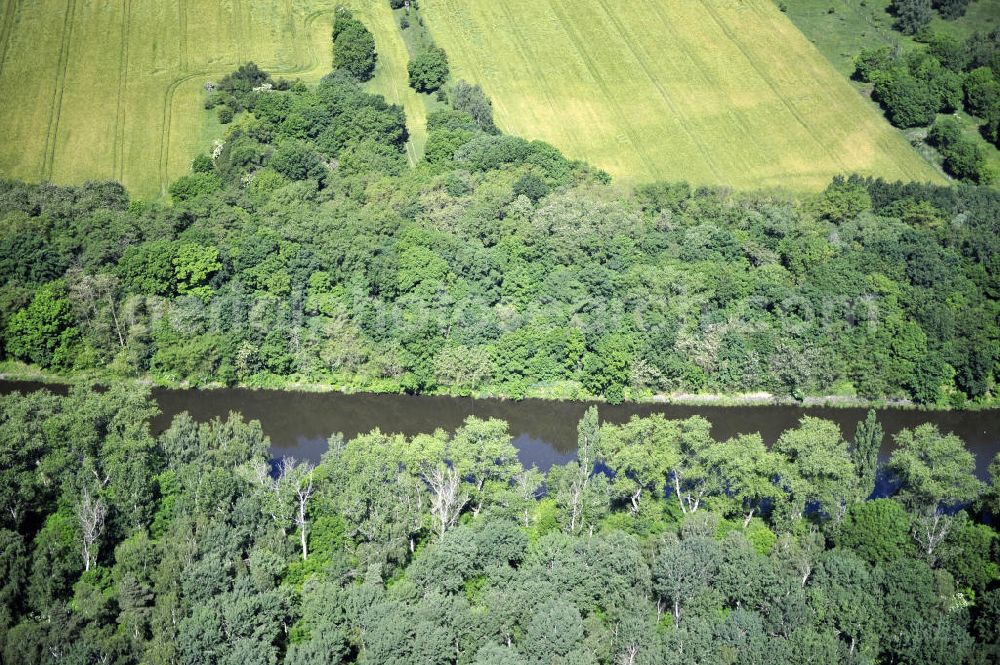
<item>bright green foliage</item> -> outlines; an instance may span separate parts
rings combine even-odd
[[[951,528],[942,546],[941,565],[954,576],[957,585],[963,589],[968,589],[977,595],[982,594],[987,587],[1000,578],[1000,570],[994,558],[997,536],[993,529],[983,524],[975,524],[962,513],[955,525]]]
[[[70,302],[67,298],[67,286],[62,280],[41,285],[28,306],[13,314],[7,324],[5,335],[5,345],[8,353],[17,358],[47,367],[51,366],[67,368],[73,365],[72,349],[79,334]]]
[[[784,456],[785,460],[781,470],[781,484],[788,493],[791,506],[800,514],[806,509],[807,504],[814,503],[829,517],[838,518],[853,498],[855,491],[856,476],[847,446],[836,423],[807,416],[802,418],[798,428],[786,431],[775,444],[774,451]]]
[[[859,422],[855,432],[851,454],[858,480],[858,498],[862,500],[869,499],[875,490],[878,461],[878,456],[884,437],[884,431],[878,420],[874,410],[869,410],[865,419]]]
[[[592,392],[605,394],[611,403],[620,403],[624,397],[624,389],[629,383],[631,366],[633,358],[631,341],[623,335],[614,335],[600,341],[593,352],[586,354],[583,359],[584,386]]]
[[[499,500],[504,490],[510,486],[516,476],[522,469],[505,422],[496,419],[484,420],[469,418],[456,432],[454,438],[448,443],[448,456],[454,468],[466,483],[471,484],[470,495],[474,513],[478,513],[487,502]]]
[[[851,183],[838,176],[818,200],[816,206],[817,215],[821,218],[837,224],[843,223],[854,219],[863,212],[871,208],[871,198],[869,192],[857,182]]]
[[[744,526],[757,513],[780,495],[774,480],[782,470],[782,459],[767,449],[759,434],[738,436],[728,441],[713,444],[704,453],[706,465],[711,478],[712,487],[719,492],[712,500],[713,507],[720,507],[723,513],[736,515],[744,519]]]
[[[907,505],[917,510],[935,511],[941,508],[955,507],[971,501],[977,497],[982,484],[976,477],[974,456],[965,447],[961,439],[952,434],[941,434],[933,424],[924,424],[912,430],[904,430],[895,436],[896,449],[892,453],[888,467],[903,481],[899,497]]]
[[[169,190],[170,196],[174,202],[179,203],[196,200],[200,197],[211,194],[219,189],[220,183],[215,173],[197,172],[182,177],[171,183]]]
[[[517,463],[505,422],[468,419],[455,433],[386,436],[377,430],[348,441],[334,435],[318,468],[284,459],[273,466],[261,426],[237,415],[202,423],[183,413],[157,438],[148,434],[153,405],[148,394],[123,384],[101,393],[82,387],[61,398],[44,393],[0,398],[0,489],[7,512],[0,516],[0,643],[6,662],[45,662],[42,655],[65,650],[89,662],[113,652],[124,662],[261,663],[365,662],[515,665],[697,662],[833,662],[951,662],[976,650],[988,658],[996,642],[994,529],[960,514],[936,549],[937,570],[914,557],[907,533],[908,518],[892,498],[853,505],[828,543],[814,524],[788,517],[799,500],[780,491],[763,500],[769,465],[803,467],[802,443],[808,437],[827,450],[838,448],[822,421],[806,422],[783,437],[782,450],[769,453],[756,436],[715,443],[702,419],[675,422],[653,417],[601,428],[596,408],[588,411],[579,427],[581,463],[551,468],[547,486]],[[81,488],[91,488],[108,509],[83,573]],[[630,486],[621,500],[608,503],[603,472],[590,478],[597,450],[613,452],[615,483]],[[689,510],[678,526],[675,499],[661,490],[676,472]],[[638,481],[617,477],[634,473],[650,477],[637,512],[626,498]],[[655,470],[620,446],[625,440],[661,467]],[[586,496],[576,512],[565,496],[575,488]],[[752,519],[738,519],[756,504]],[[722,521],[718,510],[738,517]],[[777,490],[785,476],[771,477]]]
[[[174,266],[174,273],[178,292],[182,294],[193,295],[206,300],[211,296],[211,288],[207,283],[210,278],[222,268],[217,249],[191,243],[185,243],[180,245],[172,262]]]
[[[606,424],[601,428],[600,443],[600,459],[615,473],[611,488],[619,498],[627,500],[633,512],[637,512],[644,493],[654,497],[662,496],[668,473],[681,461],[678,443],[680,430],[676,422],[669,421],[658,415],[645,419],[635,418],[620,426]]]

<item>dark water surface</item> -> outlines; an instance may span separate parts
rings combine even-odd
[[[348,438],[379,428],[384,432],[412,435],[440,428],[455,430],[468,415],[506,419],[522,462],[544,470],[575,456],[577,422],[590,403],[535,400],[512,401],[423,396],[291,392],[236,389],[208,390],[173,390],[157,388],[152,391],[162,413],[150,423],[155,434],[166,428],[174,416],[186,410],[198,421],[227,416],[230,411],[239,411],[248,419],[259,419],[276,456],[287,455],[318,462],[332,433],[339,432]],[[672,419],[700,415],[712,422],[712,436],[720,441],[741,433],[759,432],[767,444],[773,443],[784,430],[794,427],[804,414],[836,421],[849,441],[857,424],[867,414],[865,409],[805,408],[790,406],[760,406],[728,407],[649,404],[598,405],[601,419],[621,424],[632,416],[662,413]],[[936,412],[888,409],[877,414],[887,434],[880,456],[886,458],[892,449],[892,434],[930,421],[962,438],[976,457],[978,475],[985,477],[988,464],[1000,450],[1000,410]],[[41,384],[0,381],[0,394],[38,389]]]

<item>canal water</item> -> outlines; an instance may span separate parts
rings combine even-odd
[[[155,434],[166,428],[174,416],[187,410],[198,421],[226,417],[231,410],[242,413],[245,418],[258,420],[271,440],[274,455],[319,461],[331,434],[339,432],[348,438],[379,428],[384,432],[412,435],[441,428],[454,431],[469,415],[506,420],[523,464],[546,470],[553,464],[571,460],[575,453],[577,423],[590,403],[535,400],[516,401],[426,396],[322,393],[236,389],[204,390],[156,389],[152,393],[162,413],[150,423]],[[784,430],[794,427],[805,414],[835,421],[849,441],[866,410],[858,409],[781,406],[686,406],[655,404],[597,404],[602,421],[626,422],[630,417],[661,413],[670,418],[685,418],[698,414],[711,422],[713,437],[721,441],[738,434],[759,432],[767,444],[773,443]],[[1000,410],[932,412],[888,408],[877,413],[887,435],[880,455],[885,459],[892,450],[892,434],[930,421],[941,430],[959,435],[976,457],[978,475],[985,478],[987,465],[1000,450]],[[0,393],[38,389],[40,384],[0,382]]]

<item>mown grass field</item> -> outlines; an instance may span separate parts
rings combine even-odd
[[[514,133],[551,142],[573,157],[589,160],[623,181],[667,179],[741,187],[778,186],[811,191],[823,187],[835,173],[858,172],[894,179],[942,181],[942,176],[909,145],[769,0],[491,0],[421,0],[426,23],[437,42],[448,51],[455,76],[481,83],[493,99],[499,125]]]
[[[854,70],[854,58],[864,48],[883,46],[897,46],[906,51],[925,48],[913,38],[891,29],[895,19],[888,10],[891,0],[784,0],[789,18],[844,76],[851,76]],[[929,26],[932,31],[949,34],[963,41],[975,32],[987,33],[1000,27],[1000,0],[972,0],[964,16],[954,20],[946,21],[936,14]],[[952,116],[960,125],[966,135],[981,146],[993,171],[1000,174],[1000,150],[982,138],[978,131],[980,121],[960,111]],[[905,135],[922,138],[922,130],[908,130]],[[936,150],[927,146],[921,146],[921,150],[936,155]]]
[[[895,18],[888,10],[892,0],[782,0],[792,21],[842,73],[849,76],[853,73],[855,56],[864,48],[887,45],[909,49],[918,47],[915,39],[892,29]],[[948,33],[962,41],[975,32],[988,32],[1000,26],[1000,0],[972,0],[964,16],[954,20],[944,20],[935,12],[929,27],[933,32]]]
[[[169,181],[189,171],[191,159],[224,133],[212,114],[202,110],[204,82],[220,78],[248,59],[277,74],[314,83],[331,69],[330,30],[335,2],[328,0],[116,0],[0,0],[0,146],[0,176],[70,183],[96,178],[116,178],[141,198],[162,196]],[[407,51],[385,0],[354,0],[353,4],[375,35],[381,60],[371,88],[405,107],[414,124],[410,159],[416,159],[423,144],[423,102],[406,86]]]

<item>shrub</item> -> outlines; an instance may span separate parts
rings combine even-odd
[[[192,163],[192,171],[195,173],[211,173],[214,169],[214,164],[211,158],[206,154],[202,153],[195,157]]]
[[[935,123],[928,136],[928,142],[938,148],[944,159],[943,166],[948,173],[961,180],[982,184],[987,184],[991,178],[986,161],[986,156],[982,147],[963,135],[961,129],[954,120],[948,118]]]
[[[480,129],[489,133],[497,133],[497,129],[494,123],[492,103],[478,84],[472,85],[464,81],[458,81],[452,89],[451,100],[452,107],[457,111],[465,112],[473,118]]]
[[[366,81],[372,78],[376,64],[377,56],[374,38],[371,32],[359,21],[353,18],[350,12],[344,8],[338,7],[332,33],[334,45],[333,65],[335,69],[346,71],[360,81]]]
[[[863,49],[855,59],[855,70],[854,77],[859,80],[867,82],[872,81],[875,73],[884,70],[890,69],[894,62],[894,58],[888,46],[875,48]]]
[[[913,543],[910,534],[910,517],[897,501],[889,499],[876,499],[871,501],[857,503],[852,506],[837,530],[834,540],[837,546],[849,549],[871,564],[882,563],[912,555]]]
[[[529,173],[524,175],[514,184],[513,189],[514,194],[519,196],[521,195],[525,196],[533,202],[537,203],[542,198],[549,193],[549,188],[543,179],[534,173]]]
[[[906,35],[913,35],[929,24],[932,18],[932,11],[931,0],[893,0],[891,8],[896,17],[895,27]]]
[[[947,20],[953,20],[964,16],[970,0],[933,0],[933,6],[937,11],[941,17]]]
[[[228,106],[219,106],[217,113],[220,124],[228,124],[232,122],[234,117],[234,113],[233,109]]]
[[[910,73],[918,82],[922,82],[936,100],[936,110],[940,112],[951,112],[961,108],[963,94],[962,77],[957,73],[946,68],[932,55],[925,53],[915,53],[908,58],[908,66]]]
[[[1000,85],[994,76],[992,69],[985,67],[979,67],[968,73],[965,78],[964,87],[966,110],[971,114],[983,118],[987,118],[993,108],[1000,106]]]
[[[982,133],[985,138],[1000,149],[1000,106],[995,106],[989,113],[986,119],[986,123],[982,127]]]
[[[433,92],[437,90],[447,81],[449,70],[447,56],[443,49],[432,46],[419,53],[408,65],[408,70],[410,86],[420,92]]]
[[[888,70],[879,70],[873,74],[874,90],[873,96],[883,107],[891,123],[897,127],[906,128],[929,125],[933,121],[940,102],[939,96],[934,94],[928,85],[912,76],[907,70],[897,66]]]
[[[969,61],[968,53],[963,42],[950,34],[934,34],[928,42],[928,52],[936,58],[942,65],[955,72],[960,72],[964,71]]]
[[[217,177],[212,173],[206,173],[200,172],[184,176],[172,183],[169,188],[169,193],[172,199],[176,202],[192,200],[206,194],[211,193],[219,189],[220,183]]]

